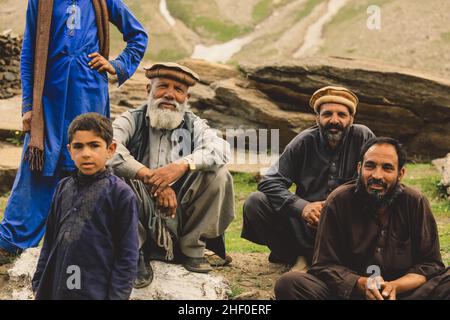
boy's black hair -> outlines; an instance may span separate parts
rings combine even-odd
[[[93,131],[101,138],[105,141],[108,147],[112,143],[113,139],[113,130],[111,122],[109,119],[97,113],[87,113],[78,116],[73,120],[69,127],[68,132],[69,144],[72,142],[74,134],[78,131]]]
[[[400,170],[405,166],[407,159],[407,153],[403,145],[397,140],[393,138],[387,137],[375,137],[370,139],[363,145],[360,156],[360,161],[362,165],[364,157],[367,152],[373,145],[388,144],[393,145],[396,150],[396,152],[398,156],[398,170]]]

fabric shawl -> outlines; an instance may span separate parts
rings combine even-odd
[[[44,86],[47,67],[48,52],[54,0],[40,0],[38,6],[38,12],[36,34],[34,65],[33,96],[33,101],[31,125],[30,140],[24,159],[29,161],[31,171],[41,172],[43,168],[44,160],[45,127],[42,100]],[[100,54],[107,59],[109,59],[109,44],[110,40],[109,29],[109,17],[106,0],[92,0],[95,12],[99,40]]]

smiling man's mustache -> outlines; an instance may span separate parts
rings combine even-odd
[[[172,130],[179,126],[183,119],[185,112],[189,111],[189,106],[186,99],[185,103],[180,103],[175,100],[169,100],[163,97],[157,99],[153,98],[153,93],[151,92],[148,98],[148,110],[150,117],[150,125],[155,128],[160,129],[165,129]],[[170,108],[166,108],[161,105],[166,104],[174,106],[174,109]]]
[[[180,108],[180,104],[176,103],[178,102],[175,103],[172,101],[167,100],[163,98],[161,99],[156,100],[156,102],[158,106],[159,107],[160,107],[164,104],[173,106],[175,109],[179,109]],[[158,101],[159,100],[161,101]]]
[[[377,185],[381,186],[382,187],[386,190],[387,186],[387,185],[384,181],[380,179],[370,178],[367,183],[368,186]]]
[[[325,130],[328,131],[332,129],[337,129],[335,130],[343,131],[344,129],[342,125],[338,124],[328,124],[325,126]]]

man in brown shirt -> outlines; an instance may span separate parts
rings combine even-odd
[[[446,269],[441,259],[437,227],[427,199],[419,192],[400,183],[405,171],[406,154],[397,140],[389,138],[375,138],[368,141],[363,148],[358,170],[359,178],[336,189],[327,199],[319,225],[316,241],[312,268],[306,273],[290,272],[282,276],[276,283],[275,294],[277,299],[360,299],[379,300],[412,299],[450,299],[450,269]]]

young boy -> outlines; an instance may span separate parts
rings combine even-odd
[[[37,299],[129,299],[135,277],[138,258],[138,210],[135,195],[127,184],[109,172],[106,167],[106,162],[115,153],[116,145],[113,141],[113,130],[109,119],[95,113],[89,113],[76,117],[68,129],[69,140],[68,149],[72,159],[78,169],[73,175],[64,179],[59,183],[54,195],[48,219],[43,246],[32,284]]]

